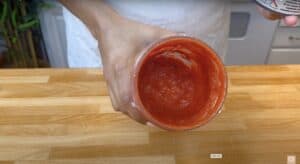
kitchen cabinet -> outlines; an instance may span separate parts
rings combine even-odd
[[[300,64],[300,49],[298,48],[272,48],[267,64]]]
[[[299,24],[295,27],[288,27],[283,24],[282,20],[276,31],[273,42],[267,62],[269,64],[300,64],[300,24]]]
[[[244,2],[236,1],[232,3],[231,7],[232,9],[232,13],[230,30],[229,41],[229,45],[227,55],[225,61],[225,65],[240,65],[261,64],[265,64],[268,55],[272,44],[274,34],[277,27],[278,21],[270,21],[265,19],[257,10],[256,4],[252,2]],[[241,35],[235,35],[239,33]],[[245,19],[247,21],[245,24]]]
[[[275,34],[274,35],[274,40],[272,46],[274,48],[300,48],[300,26],[298,27],[285,27],[279,26],[277,29]]]

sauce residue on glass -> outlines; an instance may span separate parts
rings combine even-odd
[[[226,75],[223,64],[212,50],[203,43],[197,40],[186,37],[174,37],[160,42],[151,48],[143,59],[138,74],[137,84],[138,94],[142,104],[148,114],[159,124],[166,128],[193,128],[209,121],[218,111],[224,99],[226,90]]]

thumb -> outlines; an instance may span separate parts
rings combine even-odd
[[[296,16],[286,16],[284,19],[285,24],[289,26],[295,26],[296,25],[298,21],[298,17]]]

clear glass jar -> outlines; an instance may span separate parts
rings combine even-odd
[[[171,130],[186,130],[195,128],[203,125],[210,121],[220,112],[227,92],[227,77],[225,68],[221,60],[213,49],[209,47],[206,43],[192,37],[184,36],[170,36],[172,37],[163,38],[147,47],[137,59],[133,69],[132,82],[133,104],[141,115],[149,122],[164,129]]]

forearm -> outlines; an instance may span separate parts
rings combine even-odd
[[[119,15],[115,12],[104,2],[100,0],[58,0],[75,15],[84,22],[93,34],[95,36],[99,36],[99,32],[100,34],[104,29],[105,31],[114,25],[119,17]]]

